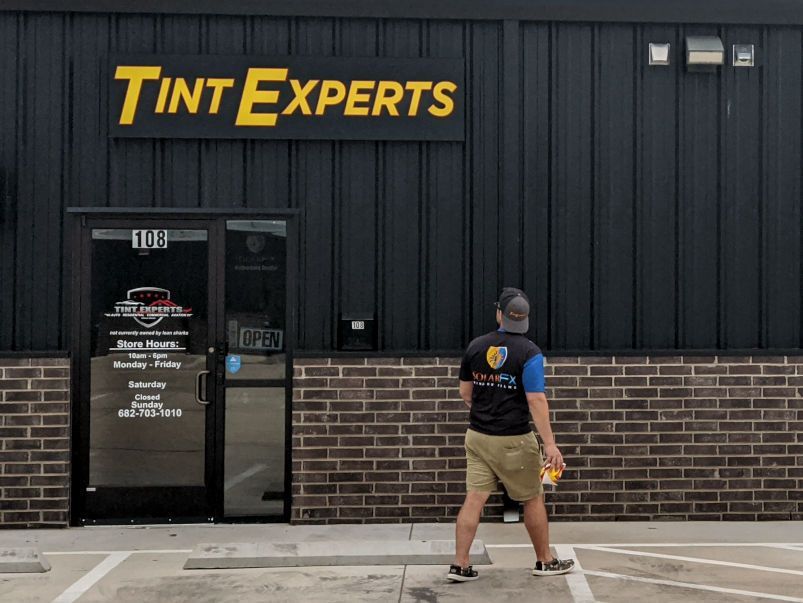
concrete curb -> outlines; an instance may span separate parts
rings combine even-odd
[[[0,573],[43,573],[51,570],[51,565],[38,549],[31,547],[12,548],[0,549]]]
[[[285,543],[254,543],[198,544],[184,565],[184,569],[223,569],[267,567],[410,565],[448,565],[453,562],[455,546],[454,540],[437,540],[433,541],[316,541]],[[483,541],[474,540],[470,552],[473,564],[480,565],[492,564]]]

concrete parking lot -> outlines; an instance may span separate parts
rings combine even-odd
[[[55,602],[183,602],[204,603],[273,601],[302,602],[387,602],[510,601],[591,602],[676,601],[713,602],[786,601],[803,602],[803,526],[800,522],[728,523],[701,522],[603,523],[553,523],[552,538],[557,555],[576,557],[581,569],[567,576],[536,578],[529,573],[535,559],[521,524],[484,523],[478,533],[489,549],[493,564],[479,567],[480,581],[454,585],[445,580],[446,566],[358,566],[217,570],[185,570],[181,568],[195,544],[206,542],[386,541],[451,539],[453,526],[446,524],[331,526],[246,525],[99,527],[61,530],[19,530],[0,532],[0,547],[38,546],[51,563],[52,571],[42,574],[0,574],[0,601],[12,603]]]

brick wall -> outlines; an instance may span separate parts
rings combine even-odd
[[[67,526],[69,471],[69,361],[65,359],[25,359],[0,357],[0,477],[0,528],[41,527]]]
[[[736,520],[803,519],[803,357],[683,357],[548,357],[548,393],[557,440],[569,466],[558,491],[546,496],[553,519],[578,520],[729,519]],[[457,358],[305,358],[296,360],[293,420],[293,523],[452,521],[464,496],[463,436],[468,414],[457,393]],[[487,513],[491,516],[502,514],[499,498],[494,496]]]

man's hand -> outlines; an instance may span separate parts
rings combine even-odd
[[[527,392],[526,396],[533,420],[541,439],[544,443],[544,449],[545,463],[555,468],[562,468],[563,460],[562,455],[555,442],[549,419],[549,411],[547,399],[544,393],[538,392]]]
[[[554,468],[558,468],[562,467],[564,461],[561,453],[557,446],[554,443],[544,446],[544,453],[546,466],[550,466]]]

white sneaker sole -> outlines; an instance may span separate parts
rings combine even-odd
[[[478,576],[469,577],[452,574],[447,574],[447,579],[454,582],[465,582],[477,580]]]
[[[574,570],[574,566],[563,570],[540,570],[532,569],[532,576],[549,576],[566,574],[571,572]]]

